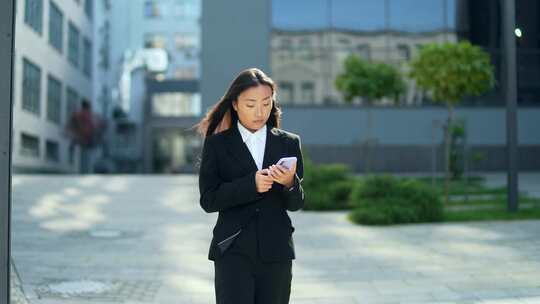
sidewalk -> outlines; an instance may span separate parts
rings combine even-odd
[[[217,214],[207,214],[200,208],[196,175],[144,176],[73,176],[15,175],[13,179],[12,256],[29,303],[172,303],[214,303],[213,264],[207,258],[208,248]],[[291,304],[438,303],[540,303],[540,221],[534,220],[506,222],[502,221],[466,223],[399,225],[388,227],[356,226],[347,221],[345,212],[329,212],[323,213],[300,211],[289,213],[296,228],[294,236],[297,259],[293,261],[293,274]],[[538,174],[520,178],[521,182],[532,190],[540,188]],[[493,176],[493,182],[504,180],[504,176]]]

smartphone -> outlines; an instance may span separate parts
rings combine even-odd
[[[291,169],[292,165],[297,161],[297,158],[293,156],[294,157],[284,157],[279,160],[276,164],[281,165],[287,168],[287,169]]]

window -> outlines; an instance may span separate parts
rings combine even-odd
[[[110,50],[110,24],[108,20],[106,20],[103,24],[103,26],[99,29],[101,41],[101,45],[99,50],[100,60],[99,64],[102,69],[108,70],[109,66]]]
[[[311,82],[305,82],[303,83],[302,84],[302,99],[301,97],[302,102],[309,103],[314,103],[315,99],[314,90],[314,84]]]
[[[278,88],[279,102],[282,103],[292,103],[294,99],[294,87],[292,83],[288,82],[279,82]]]
[[[200,14],[199,9],[200,7],[196,1],[192,0],[176,0],[171,9],[173,16],[183,18],[185,19],[190,18],[197,18]]]
[[[25,133],[21,133],[21,139],[20,154],[24,156],[29,156],[33,157],[38,158],[40,154],[39,143],[39,138],[36,136],[30,135]]]
[[[79,97],[76,91],[72,88],[71,87],[67,87],[66,92],[66,121],[68,121],[71,116],[71,114],[77,110],[78,102]]]
[[[194,48],[197,46],[197,40],[195,35],[194,34],[186,33],[176,33],[174,37],[176,49],[182,51],[182,50],[186,50]]]
[[[39,116],[40,112],[41,74],[41,69],[36,65],[31,62],[25,58],[23,58],[23,73],[22,96],[22,108]]]
[[[55,141],[50,140],[46,140],[46,160],[49,161],[55,162],[59,162],[60,158],[59,151],[59,143]]]
[[[86,76],[90,77],[91,76],[92,64],[92,48],[91,43],[88,39],[84,38],[83,43],[83,72]]]
[[[50,1],[49,18],[49,43],[56,49],[61,53],[63,49],[63,14],[56,4],[52,1]]]
[[[38,33],[41,34],[43,25],[43,0],[26,0],[24,21],[28,25]]]
[[[84,9],[85,13],[90,20],[92,19],[93,11],[93,0],[85,0],[85,5]]]
[[[144,14],[145,18],[157,18],[161,16],[161,11],[160,7],[156,1],[154,0],[146,0],[144,4]]]
[[[410,58],[410,49],[408,45],[404,44],[399,44],[397,47],[398,55],[399,59],[409,60]]]
[[[70,144],[68,150],[68,159],[70,165],[74,164],[75,154],[75,145]]]
[[[48,83],[47,88],[48,86],[47,97],[47,118],[48,120],[57,124],[60,124],[61,94],[61,82],[52,76],[50,74],[48,77]]]
[[[196,77],[196,71],[195,67],[177,67],[174,72],[174,77],[177,79],[195,79]]]
[[[164,35],[152,33],[148,33],[144,35],[144,47],[147,48],[163,48],[163,50],[166,46],[166,38]]]
[[[80,35],[79,31],[74,24],[70,21],[69,23],[68,44],[69,49],[68,50],[68,57],[69,61],[74,65],[72,66],[78,67],[79,65],[79,35]]]
[[[167,93],[162,93],[154,94],[152,99],[152,114],[155,116],[196,116],[201,114],[201,105],[200,94],[183,93],[173,92],[169,92]]]
[[[371,53],[370,46],[367,44],[360,44],[358,45],[357,46],[357,52],[359,56],[366,60],[371,60]]]

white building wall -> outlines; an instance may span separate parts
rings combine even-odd
[[[16,173],[19,169],[28,170],[78,172],[78,149],[75,150],[75,160],[74,164],[69,164],[69,141],[61,134],[66,121],[66,85],[76,90],[80,98],[92,99],[92,88],[91,79],[82,72],[83,37],[92,41],[92,22],[86,15],[84,9],[84,0],[77,2],[73,0],[53,0],[63,13],[63,50],[61,54],[49,44],[49,0],[43,0],[43,22],[41,36],[24,22],[25,6],[25,0],[16,1],[15,61],[14,66],[14,117],[13,140],[13,166]],[[27,58],[41,69],[40,116],[22,109],[23,58]],[[59,126],[46,119],[47,85],[47,77],[49,73],[62,82],[61,122]],[[68,21],[73,22],[80,31],[80,46],[79,53],[81,57],[79,67],[75,68],[68,60]],[[38,158],[21,155],[21,132],[39,137],[40,147],[40,154]],[[58,163],[46,161],[45,156],[45,144],[47,139],[59,142],[59,155],[60,159]]]

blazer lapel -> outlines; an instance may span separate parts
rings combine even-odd
[[[239,165],[243,167],[247,172],[256,171],[258,168],[247,146],[243,141],[240,132],[236,123],[232,123],[231,132],[228,133],[227,148],[231,154],[235,157]],[[266,168],[272,164],[276,163],[281,154],[281,147],[278,136],[275,129],[267,126],[265,150],[263,160],[263,169]]]

